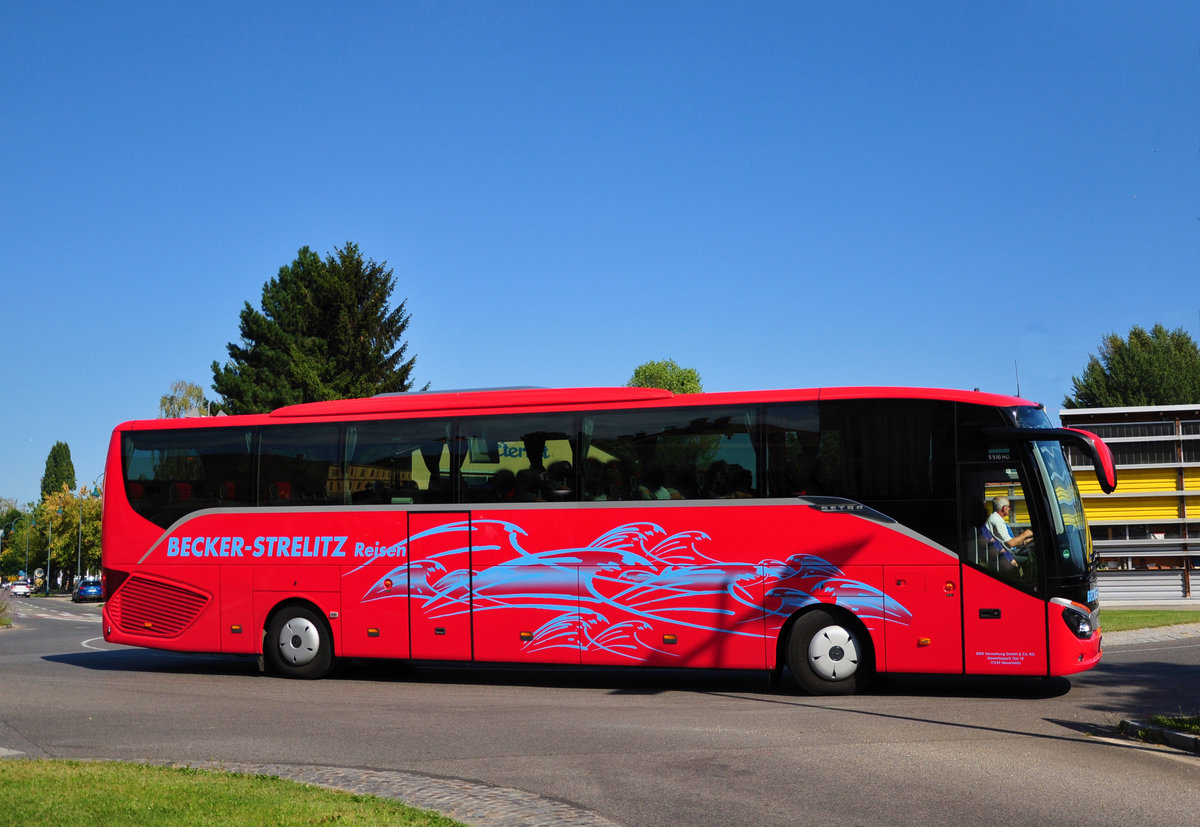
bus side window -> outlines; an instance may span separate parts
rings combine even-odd
[[[342,504],[342,473],[339,452],[339,426],[334,424],[263,427],[260,432],[260,504],[274,506],[301,506],[306,507]]]
[[[501,502],[505,503],[569,501],[575,499],[577,488],[574,457],[577,440],[573,414],[533,414],[518,416],[466,418],[459,421],[460,436],[466,448],[465,461],[461,467],[460,499],[464,502]]]
[[[753,407],[735,407],[652,410],[588,414],[590,440],[583,479],[585,499],[660,500],[745,498],[763,496],[758,479],[759,463],[755,436],[756,418]]]
[[[164,528],[190,512],[211,507],[249,506],[254,504],[252,481],[254,433],[252,429],[211,427],[194,429],[130,432],[123,436],[122,455],[127,496],[136,513]]]
[[[816,486],[819,438],[819,417],[817,403],[801,403],[793,405],[767,408],[764,420],[766,456],[767,496],[784,497],[821,493]]]
[[[347,426],[345,438],[346,459],[345,482],[349,501],[353,504],[385,505],[440,504],[453,502],[450,480],[450,451],[448,447],[448,430],[445,423],[434,421],[385,420],[351,423]]]

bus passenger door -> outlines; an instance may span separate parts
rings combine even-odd
[[[471,565],[471,522],[469,512],[409,512],[408,517],[408,584],[411,658],[416,659],[445,660],[471,660],[473,656],[471,616],[471,592],[473,575]]]
[[[1036,523],[1024,493],[1037,491],[1026,485],[1017,462],[996,448],[989,451],[998,461],[963,466],[961,495],[966,508],[961,554],[964,565],[962,586],[963,608],[964,662],[967,674],[999,674],[1032,675],[1048,673],[1046,602],[1037,594],[1043,587],[1035,533],[1033,545],[1011,548],[1006,545],[1005,531],[1015,538]],[[988,523],[997,506],[1007,502],[1009,508]],[[997,520],[1003,520],[1006,526],[997,532]]]

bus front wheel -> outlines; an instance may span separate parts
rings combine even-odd
[[[332,664],[332,643],[331,638],[321,618],[314,611],[302,606],[286,606],[276,612],[272,618],[264,644],[268,659],[277,674],[295,678],[319,678],[328,672]]]
[[[814,609],[797,619],[790,631],[787,646],[787,662],[794,681],[801,690],[813,695],[852,694],[862,690],[868,685],[874,674],[872,652],[864,631],[856,624],[823,609]]]

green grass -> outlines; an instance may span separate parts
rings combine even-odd
[[[1182,716],[1184,715],[1172,716],[1156,715],[1151,717],[1150,723],[1156,726],[1196,735],[1200,735],[1200,716]]]
[[[1101,628],[1104,633],[1190,623],[1200,623],[1200,610],[1113,609],[1101,608]]]
[[[418,810],[390,800],[315,787],[266,776],[161,767],[128,763],[0,759],[0,811],[5,819],[25,825],[100,824],[150,825],[246,825],[377,824],[452,827],[459,823],[431,812]]]

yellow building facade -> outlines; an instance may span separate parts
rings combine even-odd
[[[1083,456],[1073,453],[1071,459],[1083,497],[1094,546],[1101,559],[1100,583],[1101,599],[1142,601],[1191,600],[1200,587],[1196,570],[1200,559],[1200,404],[1192,406],[1163,406],[1074,409],[1059,412],[1063,426],[1093,431],[1111,447],[1118,472],[1118,489],[1112,494],[1104,495]]]

